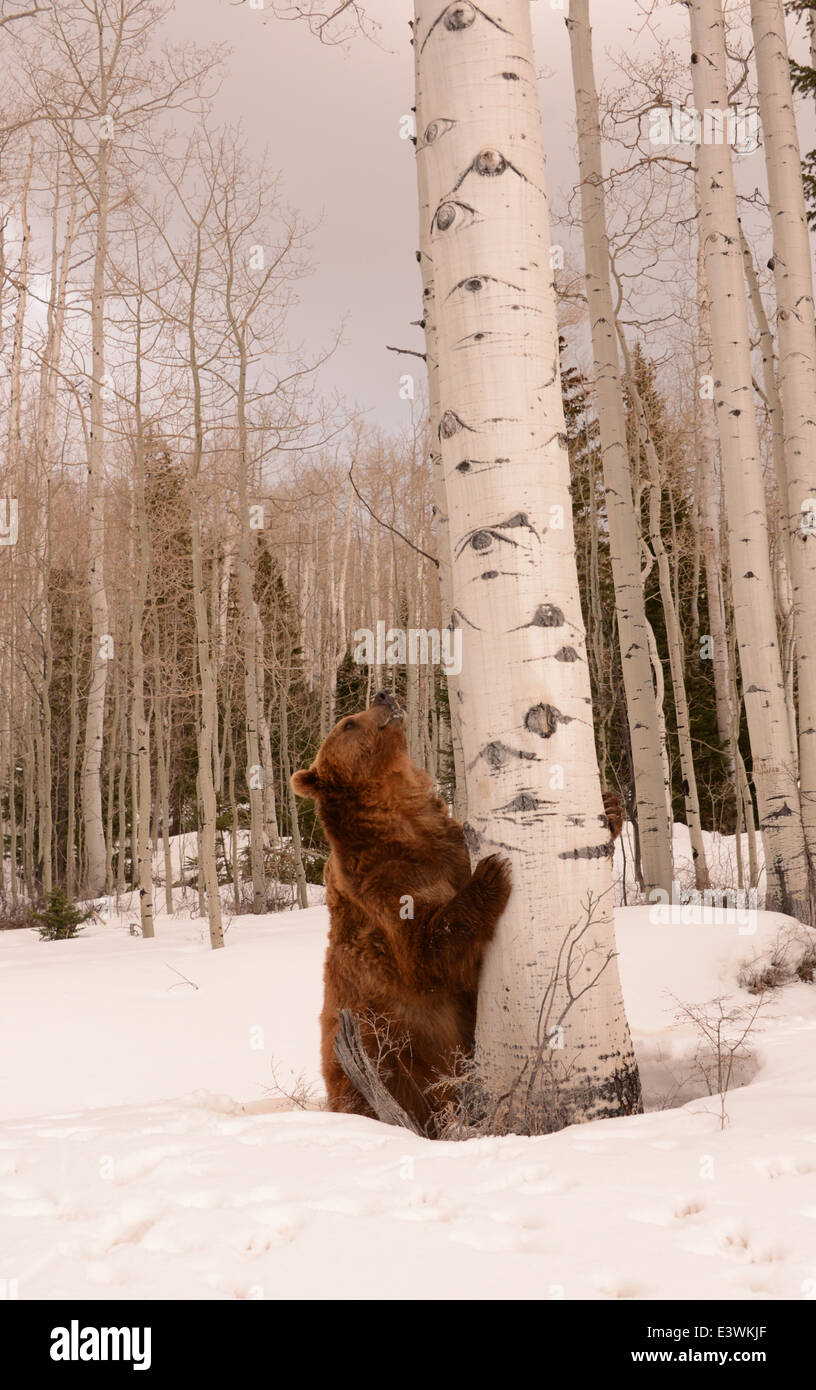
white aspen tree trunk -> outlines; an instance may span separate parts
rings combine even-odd
[[[195,250],[189,282],[189,299],[187,309],[188,361],[192,394],[193,445],[188,482],[192,571],[197,660],[201,691],[198,736],[197,796],[200,807],[198,837],[198,887],[200,908],[208,917],[210,940],[212,949],[224,948],[224,939],[216,853],[216,825],[217,811],[213,769],[216,693],[202,541],[200,478],[204,444],[204,425],[201,374],[197,333],[198,293],[202,275],[202,228],[198,223],[195,227]]]
[[[214,950],[224,946],[215,839],[216,801],[212,761],[216,691],[213,671],[201,537],[201,521],[198,476],[201,454],[201,438],[197,426],[196,459],[189,485],[191,545],[197,653],[201,692],[198,738],[198,792],[201,810],[198,840],[198,858],[199,902],[208,916],[211,946]]]
[[[120,678],[116,683],[118,696],[121,702],[122,713],[121,720],[121,740],[118,770],[118,799],[117,808],[119,831],[116,886],[117,900],[124,894],[126,882],[127,821],[126,812],[126,788],[128,768],[132,753],[132,746],[129,738],[126,712],[126,670],[120,669]],[[131,874],[132,876],[135,856],[131,838]],[[112,815],[109,821],[110,828],[109,841],[112,837]]]
[[[131,767],[131,776],[137,790],[137,812],[133,841],[134,861],[132,875],[138,886],[142,937],[149,939],[155,935],[154,920],[153,859],[150,835],[151,783],[150,728],[145,703],[144,621],[151,559],[151,545],[146,502],[144,433],[142,415],[142,304],[140,296],[136,303],[136,338],[134,450],[135,475],[134,482],[134,499],[138,556],[136,562],[135,590],[131,615],[131,630],[133,681],[133,726],[136,758]]]
[[[432,0],[416,0],[413,37],[418,57],[418,108],[424,115],[417,148],[434,271],[440,414],[438,432],[450,527],[453,615],[462,632],[461,725],[469,810],[466,836],[473,861],[497,850],[512,860],[513,891],[485,960],[480,986],[476,1044],[477,1086],[493,1131],[544,1132],[575,1120],[637,1111],[641,1092],[621,995],[614,942],[610,836],[603,808],[593,732],[591,698],[574,547],[540,117],[528,0],[507,0],[499,12]]]
[[[304,909],[308,907],[308,889],[303,858],[296,797],[291,787],[291,778],[292,772],[289,745],[288,712],[288,697],[290,674],[289,657],[287,656],[285,666],[285,681],[279,693],[279,708],[283,785],[289,789],[288,798],[288,806],[290,819],[292,851],[299,908]]]
[[[20,208],[21,238],[20,254],[16,270],[18,286],[17,300],[12,337],[8,415],[8,440],[6,465],[9,477],[16,479],[18,459],[20,452],[20,428],[22,397],[23,339],[28,298],[28,272],[31,237],[31,229],[28,212],[29,195],[34,163],[35,144],[32,138],[21,194]]]
[[[256,649],[257,645],[256,624],[257,611],[252,590],[251,537],[248,486],[248,467],[245,405],[246,360],[241,363],[237,405],[239,429],[238,461],[239,541],[238,563],[239,587],[242,611],[244,686],[246,709],[246,744],[247,758],[246,779],[250,808],[250,860],[253,891],[253,913],[264,913],[266,900],[263,843],[263,770],[260,751]]]
[[[780,498],[787,537],[797,664],[800,798],[810,871],[811,923],[816,922],[816,343],[811,249],[803,187],[801,159],[791,84],[783,0],[750,0],[773,234],[773,262],[777,304],[777,330],[787,492]]]
[[[52,725],[51,689],[53,674],[52,609],[49,591],[51,547],[50,543],[51,509],[51,492],[46,488],[46,529],[47,535],[43,582],[43,641],[42,676],[39,685],[41,726],[42,730],[42,783],[39,795],[39,849],[43,892],[47,897],[53,886],[52,872],[53,856],[52,759],[51,755]]]
[[[226,755],[227,781],[231,820],[231,862],[234,910],[240,913],[241,901],[238,838],[238,811],[235,787],[235,761],[232,734],[232,718],[231,691],[227,691],[226,724]]]
[[[700,507],[701,542],[706,583],[706,591],[718,737],[725,754],[730,775],[736,788],[735,764],[732,749],[733,714],[731,696],[730,651],[726,619],[721,542],[721,488],[719,472],[719,450],[716,419],[713,401],[713,377],[711,354],[710,308],[705,274],[702,229],[698,211],[699,244],[698,251],[698,378],[696,400],[699,421],[698,438],[701,476]],[[703,390],[702,377],[708,378],[712,391]]]
[[[209,627],[211,635],[212,666],[215,689],[215,700],[213,716],[212,755],[212,771],[214,787],[217,797],[222,793],[223,787],[222,775],[223,771],[220,746],[218,692],[219,668],[217,644],[220,592],[218,554],[218,547],[214,545],[212,562],[210,568]],[[213,528],[216,533],[221,529],[220,517],[216,514],[212,519]]]
[[[107,895],[113,892],[113,865],[114,845],[113,826],[114,804],[114,790],[117,764],[120,754],[119,741],[120,719],[120,686],[118,682],[114,683],[113,711],[109,731],[110,756],[108,760],[106,802],[106,857],[105,890]],[[119,835],[119,858],[121,863],[124,853],[124,831]]]
[[[317,650],[319,667],[321,674],[321,723],[320,736],[322,740],[335,723],[336,665],[334,658],[337,643],[336,630],[336,610],[335,544],[337,516],[336,493],[336,478],[333,477],[330,501],[330,519],[327,550],[328,591],[326,597],[327,652],[323,650],[323,643],[319,642]]]
[[[427,205],[427,192],[424,185],[424,160],[417,158],[417,171],[419,206],[423,213],[420,219],[418,255],[421,273],[423,302],[422,317],[426,347],[425,356],[428,386],[431,466],[433,479],[435,548],[438,565],[442,628],[451,631],[452,597],[451,555],[446,492],[439,438],[439,422],[440,416],[434,271],[431,247],[431,226],[423,212]],[[454,779],[453,811],[456,818],[463,822],[467,817],[466,778],[463,760],[457,672],[446,674]],[[419,79],[419,46],[414,43],[416,146],[420,135],[432,124],[432,115],[421,110],[422,86]]]
[[[670,565],[661,531],[661,507],[662,489],[660,463],[650,431],[642,399],[637,386],[627,345],[619,325],[619,333],[627,371],[629,390],[634,404],[639,438],[646,459],[649,476],[649,526],[651,545],[658,567],[658,580],[665,621],[683,788],[686,820],[689,831],[695,875],[695,885],[700,891],[710,886],[701,822],[698,791],[691,742],[689,715],[682,656],[682,639],[678,621]]]
[[[647,620],[646,626],[650,657],[655,683],[655,695],[661,747],[661,764],[665,793],[665,812],[667,824],[667,833],[671,833],[672,824],[671,783],[671,771],[669,759],[668,740],[665,719],[665,681],[663,668],[652,626]]]
[[[263,625],[257,605],[255,602],[256,647],[256,680],[258,695],[259,729],[261,758],[263,770],[263,826],[264,844],[270,847],[276,847],[279,842],[279,831],[276,808],[275,789],[270,725],[266,710],[266,672]]]
[[[700,622],[699,597],[702,560],[701,529],[699,511],[699,499],[701,480],[701,465],[695,439],[695,450],[697,455],[694,494],[690,500],[691,519],[693,538],[693,548],[691,591],[691,621],[690,644],[692,648],[699,646]],[[676,566],[679,558],[675,552],[674,558]],[[679,612],[679,602],[675,605]]]
[[[79,733],[79,662],[80,618],[79,603],[75,600],[73,608],[70,677],[70,716],[68,750],[67,796],[66,867],[66,889],[69,899],[73,900],[76,884],[77,865],[76,842],[76,774]]]
[[[587,293],[595,369],[595,379],[621,661],[632,752],[644,886],[648,893],[655,889],[670,891],[672,879],[672,845],[665,832],[660,746],[649,655],[643,592],[639,582],[639,544],[628,457],[624,401],[618,355],[611,288],[598,103],[593,64],[588,0],[570,0],[568,26],[577,110],[582,217]]]
[[[27,697],[24,721],[23,788],[23,869],[27,895],[30,902],[35,896],[34,833],[36,804],[34,783],[35,767],[35,756],[33,732],[33,723],[34,713],[32,696]]]
[[[86,890],[91,895],[102,893],[106,880],[106,848],[102,812],[101,783],[109,636],[108,606],[104,575],[105,524],[104,511],[105,452],[104,429],[105,349],[104,334],[106,269],[108,253],[108,171],[110,152],[110,136],[101,134],[98,146],[96,176],[96,217],[91,315],[92,365],[90,388],[90,430],[88,444],[88,578],[92,626],[91,653],[91,680],[86,705],[85,738],[82,772],[82,801],[86,857]],[[102,110],[106,105],[104,67],[102,77]]]
[[[758,428],[754,410],[748,318],[731,151],[726,143],[703,141],[697,148],[706,276],[710,295],[715,402],[725,483],[734,619],[752,753],[752,770],[764,843],[767,880],[766,907],[805,919],[809,909],[808,863],[776,627],[766,507]],[[695,109],[702,112],[728,112],[722,0],[689,0]]]
[[[773,524],[773,564],[785,694],[793,749],[797,753],[797,725],[794,695],[794,633],[793,600],[790,577],[791,553],[789,530],[787,523],[787,481],[786,476],[783,413],[777,382],[773,335],[767,318],[751,249],[740,223],[741,246],[750,301],[758,330],[763,367],[763,399],[768,412],[780,518],[778,525]]]
[[[165,726],[160,634],[158,613],[154,595],[152,599],[153,655],[153,677],[155,693],[155,718],[154,723],[156,750],[157,794],[161,815],[161,828],[164,858],[165,909],[170,917],[174,915],[172,856],[170,829],[168,766],[165,751]]]

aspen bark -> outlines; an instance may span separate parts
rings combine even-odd
[[[649,656],[643,593],[639,581],[638,534],[629,469],[624,402],[616,338],[610,272],[597,92],[594,75],[588,0],[570,0],[568,26],[577,109],[582,219],[589,310],[595,368],[595,379],[622,670],[632,751],[643,874],[647,893],[654,889],[670,890],[672,879],[672,845],[665,832],[659,737]]]
[[[135,759],[131,766],[131,776],[137,787],[137,814],[132,836],[133,852],[132,879],[138,884],[142,938],[155,936],[154,921],[153,860],[150,836],[151,780],[150,730],[145,700],[144,624],[151,556],[151,542],[148,524],[145,485],[145,456],[142,408],[143,365],[142,358],[142,302],[139,296],[136,302],[136,377],[134,397],[134,501],[138,555],[131,618],[131,632],[133,679],[133,723]]]
[[[419,61],[417,159],[423,163],[421,217],[431,229],[440,410],[438,436],[449,520],[453,616],[464,637],[460,711],[468,796],[467,842],[474,861],[496,850],[512,860],[513,892],[487,953],[480,983],[476,1046],[477,1083],[492,1130],[543,1132],[581,1118],[634,1112],[640,1105],[640,1088],[620,992],[611,903],[611,842],[603,808],[593,732],[586,643],[578,591],[549,241],[549,220],[529,9],[526,0],[507,0],[500,12],[434,0],[416,0],[413,36]]]
[[[424,212],[420,219],[418,255],[422,280],[422,321],[426,345],[425,358],[428,386],[430,438],[430,456],[433,482],[435,546],[439,569],[439,585],[443,628],[451,630],[452,596],[451,556],[446,492],[439,441],[439,425],[440,413],[436,323],[437,309],[434,284],[434,269],[431,248],[431,227]],[[447,684],[454,779],[453,811],[457,819],[464,821],[467,817],[466,778],[463,758],[457,674],[447,673]],[[417,133],[425,131],[432,122],[432,117],[423,111],[421,105],[423,90],[419,78],[419,46],[414,43],[414,54],[416,103],[415,112]],[[417,157],[417,171],[419,206],[424,210],[427,205],[427,191],[424,185],[425,162]]]
[[[101,784],[109,636],[108,605],[104,574],[105,527],[104,508],[105,486],[104,392],[105,388],[105,307],[109,204],[108,177],[111,142],[104,129],[99,137],[96,163],[94,258],[91,312],[92,366],[90,384],[90,427],[88,443],[88,580],[92,621],[91,680],[86,704],[85,737],[82,771],[82,800],[86,856],[86,891],[92,896],[102,892],[106,883],[106,848],[102,814]],[[107,76],[103,63],[100,73],[100,96],[103,112],[107,105]]]
[[[79,713],[78,706],[79,673],[80,611],[76,598],[73,606],[70,681],[70,714],[68,760],[67,819],[66,844],[66,889],[68,897],[73,900],[76,887],[77,865],[76,832],[76,781],[77,753],[79,738]]]
[[[752,771],[765,850],[768,908],[806,919],[809,913],[808,862],[776,627],[766,508],[758,428],[754,410],[748,321],[731,150],[725,142],[702,141],[697,147],[706,275],[710,299],[716,411],[724,473],[735,627],[752,753]],[[721,112],[724,121],[728,110],[722,0],[689,0],[694,98],[698,111]]]
[[[704,566],[718,737],[736,790],[735,765],[732,748],[733,715],[731,693],[730,650],[726,619],[721,538],[721,489],[716,415],[713,403],[713,373],[711,359],[710,308],[705,274],[702,229],[698,211],[698,385],[697,398],[700,469],[700,510],[701,542]],[[711,387],[711,394],[703,388],[703,377]]]
[[[161,818],[161,829],[164,859],[165,909],[169,917],[174,914],[172,856],[170,836],[169,788],[165,747],[165,720],[159,625],[155,596],[152,601],[153,648],[153,677],[155,689],[155,718],[154,723],[156,751],[157,797]]]
[[[773,265],[777,304],[777,331],[784,434],[783,448],[787,490],[780,499],[788,544],[797,671],[800,798],[810,874],[810,922],[816,924],[816,343],[811,253],[782,0],[750,0],[773,234]]]
[[[197,746],[198,750],[197,793],[200,809],[198,824],[198,887],[200,908],[205,908],[209,924],[210,941],[213,949],[223,948],[224,943],[215,840],[217,812],[213,767],[216,691],[202,541],[200,477],[204,446],[204,421],[198,335],[198,302],[202,271],[203,225],[195,223],[187,309],[187,336],[188,362],[192,392],[192,420],[193,436],[188,478],[188,490],[197,665],[200,683],[200,705]]]
[[[651,547],[658,565],[658,579],[666,630],[687,826],[689,831],[695,875],[695,888],[702,890],[710,885],[701,823],[699,799],[691,742],[689,714],[682,655],[682,641],[669,561],[661,531],[661,510],[662,488],[660,465],[633,370],[625,338],[619,329],[628,378],[628,386],[635,408],[638,436],[645,455],[649,477],[649,526]]]
[[[773,567],[785,693],[793,750],[797,751],[797,725],[794,694],[794,633],[793,600],[790,577],[791,549],[787,515],[787,488],[783,416],[781,398],[778,388],[773,335],[767,318],[751,249],[740,223],[741,244],[749,297],[758,331],[763,367],[763,388],[761,392],[769,418],[776,487],[781,518],[778,527],[774,525]]]

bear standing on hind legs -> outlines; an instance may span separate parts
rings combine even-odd
[[[511,893],[509,863],[499,855],[487,856],[472,873],[461,826],[433,792],[429,777],[410,761],[404,729],[404,713],[390,693],[380,692],[366,711],[340,721],[325,739],[311,768],[294,773],[291,784],[298,796],[314,798],[331,850],[324,874],[330,918],[330,935],[324,973],[324,1005],[322,1015],[322,1067],[331,1110],[370,1115],[374,1112],[348,1079],[333,1052],[340,1009],[359,1016],[363,1043],[389,1093],[425,1133],[434,1135],[434,1119],[446,1100],[437,1083],[454,1072],[458,1058],[472,1052],[479,976],[483,955]]]

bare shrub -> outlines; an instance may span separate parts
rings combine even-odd
[[[769,952],[758,954],[739,971],[738,984],[750,994],[760,995],[770,990],[781,988],[797,980],[812,984],[816,970],[816,933],[804,926],[791,924],[780,930]]]
[[[0,931],[9,930],[19,930],[34,927],[33,910],[32,905],[19,897],[16,903],[9,898],[0,897]]]
[[[729,1001],[728,996],[719,996],[703,1004],[695,1005],[675,1000],[678,1005],[677,1020],[690,1022],[698,1034],[698,1045],[692,1060],[692,1067],[702,1079],[710,1096],[719,1096],[721,1130],[729,1123],[726,1109],[726,1095],[733,1085],[735,1072],[752,1059],[753,1053],[748,1044],[748,1039],[761,1010],[768,1001],[760,994],[752,1005],[743,1005]]]

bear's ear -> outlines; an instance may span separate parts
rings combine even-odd
[[[301,797],[313,797],[319,786],[319,781],[316,769],[313,767],[308,769],[301,769],[294,773],[291,779],[291,785],[296,794]]]

